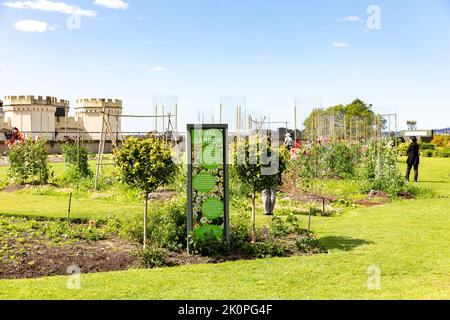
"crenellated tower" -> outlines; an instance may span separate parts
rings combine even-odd
[[[37,136],[45,137],[48,139],[53,139],[57,123],[60,119],[68,116],[69,106],[69,101],[65,100],[60,100],[54,97],[46,96],[47,97],[27,95],[29,96],[5,96],[3,102],[4,121],[11,127],[17,127],[28,136],[33,138]]]
[[[122,113],[122,100],[104,99],[77,99],[75,103],[75,121],[78,123],[82,123],[85,139],[90,140],[100,140],[103,117],[103,110],[109,117],[109,122],[114,135],[118,135],[121,131],[121,120],[120,116]]]

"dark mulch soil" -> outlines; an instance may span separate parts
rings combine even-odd
[[[27,278],[37,278],[46,276],[67,275],[67,267],[75,265],[81,268],[81,273],[88,273],[103,272],[125,270],[137,265],[136,257],[132,254],[136,250],[136,246],[119,239],[113,239],[102,241],[81,241],[71,244],[52,244],[40,239],[27,239],[25,245],[26,250],[19,250],[25,246],[14,239],[9,239],[8,243],[8,247],[13,248],[18,247],[13,256],[5,257],[0,262],[0,279]]]
[[[67,243],[57,244],[49,242],[44,238],[32,238],[23,238],[20,242],[16,239],[8,239],[6,245],[9,249],[8,254],[0,258],[0,279],[14,279],[37,278],[49,276],[69,275],[68,267],[78,266],[82,273],[92,273],[127,270],[131,268],[136,268],[140,266],[136,253],[138,249],[136,245],[118,238],[112,238],[100,241],[80,241],[73,243]],[[169,265],[217,264],[229,261],[248,260],[258,259],[256,257],[237,250],[231,250],[226,256],[216,257],[205,257],[197,255],[190,255],[185,252],[168,252],[166,259]],[[284,243],[287,247],[292,247],[297,236],[292,234],[284,237],[279,237],[273,240],[280,243]],[[295,250],[286,250],[286,256],[308,255],[327,252],[322,248],[316,252],[306,253],[300,253]]]
[[[414,199],[415,197],[415,196],[408,192],[402,192],[398,194],[399,197],[405,199]]]

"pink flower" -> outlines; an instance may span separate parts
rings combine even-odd
[[[368,150],[368,146],[367,145],[363,145],[361,149],[362,152],[365,156]]]

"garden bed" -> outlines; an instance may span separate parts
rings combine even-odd
[[[132,254],[136,247],[132,244],[117,238],[99,241],[81,241],[71,244],[56,245],[50,244],[44,238],[38,239],[26,239],[26,243],[18,243],[16,239],[10,239],[6,244],[11,251],[0,263],[0,279],[37,278],[48,276],[67,275],[67,267],[74,265],[80,268],[82,273],[90,273],[114,271],[126,270],[137,265],[136,257]]]
[[[65,223],[57,221],[39,221],[25,218],[11,217],[0,217],[0,279],[11,278],[36,278],[45,276],[66,275],[68,266],[76,265],[85,273],[124,270],[136,265],[136,258],[133,253],[136,249],[135,245],[116,236],[108,233],[102,228],[93,227],[88,225],[73,225],[69,228]]]
[[[245,240],[237,246],[233,246],[229,252],[210,256],[192,255],[187,254],[185,249],[174,251],[160,249],[149,256],[150,261],[160,259],[155,265],[142,257],[141,245],[137,241],[128,240],[122,235],[116,235],[117,227],[111,226],[118,221],[112,220],[103,224],[78,224],[74,223],[69,227],[66,222],[57,220],[37,220],[25,217],[12,217],[0,216],[0,279],[39,278],[49,276],[68,275],[68,267],[75,266],[80,268],[82,274],[126,270],[131,268],[156,267],[197,264],[220,263],[229,261],[250,260],[269,257],[285,257],[323,253],[328,252],[319,245],[317,240],[311,238],[304,233],[294,234],[287,231],[287,225],[279,221],[277,230],[283,234],[266,239],[260,238],[256,244],[250,244],[249,240]],[[299,237],[307,241],[298,246]],[[158,252],[162,253],[159,259]]]

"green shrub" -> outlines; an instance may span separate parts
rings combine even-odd
[[[420,149],[423,150],[434,150],[436,149],[434,144],[430,143],[429,143],[424,142],[420,143]]]
[[[8,158],[9,162],[8,177],[13,180],[14,183],[23,184],[28,183],[41,185],[47,183],[49,178],[48,155],[45,146],[45,141],[41,140],[35,141],[28,139],[22,143],[17,143],[13,145],[9,151]]]
[[[187,238],[186,237],[186,231],[185,200],[182,198],[175,198],[166,203],[157,205],[149,208],[148,223],[147,231],[148,237],[148,242],[151,246],[156,247],[165,248],[172,251],[179,251],[186,247]],[[124,224],[122,234],[134,241],[141,244],[143,243],[143,229],[142,218],[136,217]]]
[[[293,155],[289,166],[289,170],[293,176],[297,177],[298,186],[304,192],[311,191],[315,179],[344,179],[356,177],[356,165],[361,161],[362,147],[360,143],[347,142],[343,141],[331,141],[328,139],[314,143],[305,145]]]
[[[222,255],[226,252],[227,248],[227,243],[222,238],[218,238],[213,231],[207,232],[200,235],[192,231],[190,239],[191,243],[190,243],[192,248],[194,252],[203,256],[208,256],[213,257]]]
[[[397,157],[396,150],[387,142],[382,142],[372,141],[367,147],[366,151],[362,160],[358,167],[358,178],[361,191],[366,193],[372,190],[384,191],[391,196],[397,196],[398,193],[405,191],[406,183],[404,178],[397,165]]]
[[[173,265],[173,263],[169,262],[166,257],[167,256],[166,252],[162,249],[157,247],[149,246],[144,249],[139,250],[137,255],[140,261],[141,266],[148,269],[155,268],[164,267]]]
[[[315,251],[321,248],[320,244],[318,239],[313,236],[306,236],[302,235],[301,237],[300,235],[296,241],[296,246],[299,252],[306,253],[314,252]]]
[[[276,242],[270,241],[262,241],[264,242],[259,242],[252,244],[253,243],[248,243],[242,248],[245,253],[252,256],[259,258],[283,257],[287,256],[286,249],[283,245]]]
[[[240,199],[242,206],[251,210],[251,206],[247,201],[243,201],[244,199],[248,199],[252,192],[252,188],[250,184],[240,179],[235,166],[231,165],[233,166],[229,166],[229,195],[231,199]]]
[[[149,241],[160,246],[161,247],[166,248],[172,251],[179,251],[185,248],[187,239],[186,236],[187,224],[186,226],[185,199],[172,199],[171,201],[164,205],[164,207],[160,212],[156,212],[149,217]]]
[[[409,147],[410,143],[406,142],[399,144],[397,147],[398,154],[401,156],[407,156],[407,151]]]
[[[437,157],[448,158],[450,157],[450,148],[438,148],[436,151],[436,155]]]
[[[433,150],[427,149],[428,150],[424,150],[423,155],[423,156],[428,157],[433,157],[434,155],[434,154]]]
[[[150,138],[151,139],[142,140],[135,138],[129,138],[124,143],[122,148],[114,150],[116,158],[116,164],[118,169],[117,173],[120,181],[132,187],[138,188],[147,194],[153,192],[159,187],[167,184],[172,181],[177,171],[177,167],[172,158],[170,149],[163,140]]]
[[[354,176],[355,172],[355,161],[357,161],[356,157],[358,156],[360,147],[358,144],[354,144],[335,141],[333,141],[327,145],[328,144],[322,144],[321,147],[322,159],[320,159],[321,165],[322,163],[321,173],[323,177],[334,178],[349,178]]]
[[[270,231],[273,236],[284,236],[290,234],[296,233],[300,233],[302,231],[300,227],[300,223],[298,217],[291,213],[284,219],[279,216],[273,216],[271,222],[270,227]]]
[[[230,224],[230,237],[231,247],[234,249],[238,249],[251,241],[251,226],[249,218],[249,214],[244,212],[244,213],[235,216],[231,219]]]
[[[435,135],[432,141],[433,144],[437,147],[450,148],[450,135]]]
[[[123,226],[121,220],[115,217],[111,217],[113,218],[108,218],[105,225],[104,226],[105,231],[112,234],[119,234],[122,229]]]
[[[88,162],[89,157],[91,156],[91,152],[86,148],[79,145],[72,141],[68,141],[63,145],[62,149],[66,164],[66,180],[69,182],[74,182],[78,181],[83,178],[88,178],[93,176],[93,173],[90,168]]]

